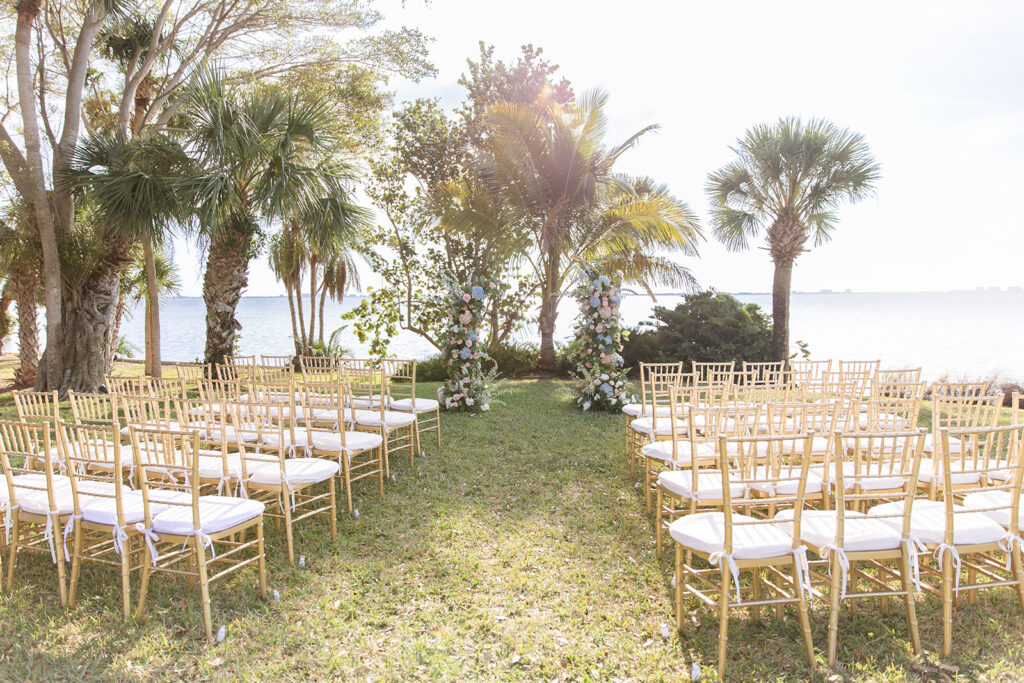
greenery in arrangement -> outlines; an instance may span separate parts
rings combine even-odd
[[[622,354],[624,338],[629,335],[620,326],[621,281],[622,271],[616,271],[613,279],[592,268],[582,267],[575,295],[580,307],[573,345],[577,356],[574,378],[576,382],[576,402],[584,411],[593,410],[618,411],[627,401],[626,371]]]
[[[438,398],[447,410],[489,411],[497,370],[492,366],[485,369],[484,362],[489,360],[485,339],[482,332],[487,313],[487,302],[501,290],[500,284],[489,278],[484,277],[469,285],[451,284],[447,322],[446,339],[442,352],[447,368],[447,380],[438,390]]]
[[[738,368],[742,361],[763,362],[771,359],[772,320],[755,304],[743,304],[729,294],[707,291],[686,295],[683,301],[671,309],[659,306],[654,309],[653,320],[642,324],[630,334],[624,345],[622,354],[627,365],[635,367],[642,362],[720,362],[735,361]]]
[[[713,234],[731,250],[746,250],[752,239],[763,234],[775,268],[772,305],[773,331],[770,359],[780,361],[789,358],[789,306],[793,264],[810,240],[816,246],[829,240],[837,224],[837,210],[843,203],[859,201],[872,193],[880,176],[880,169],[862,135],[824,120],[791,117],[750,129],[734,149],[737,159],[711,173],[707,182],[707,192],[712,205]]]

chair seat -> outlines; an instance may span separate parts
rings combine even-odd
[[[24,512],[35,514],[42,514],[55,513],[62,516],[74,513],[74,497],[70,483],[66,477],[62,478],[54,477],[54,501],[55,509],[51,510],[47,493],[43,491],[32,491],[24,495],[18,495],[18,503]],[[81,506],[98,499],[97,496],[113,496],[115,492],[115,486],[113,482],[107,482],[88,480],[79,482],[78,489]]]
[[[763,559],[783,557],[793,552],[793,541],[791,537],[774,524],[753,524],[754,518],[739,514],[732,513],[732,555],[734,559]],[[669,532],[673,539],[685,547],[704,553],[724,552],[725,528],[725,514],[718,511],[691,514],[681,517],[670,525]]]
[[[415,413],[432,412],[439,408],[439,403],[436,399],[422,398],[417,397],[415,403]],[[411,399],[399,399],[391,401],[388,407],[391,410],[399,412],[413,412],[413,403]]]
[[[38,474],[25,474],[12,476],[12,482],[16,488],[23,489],[15,493],[20,503],[25,497],[36,495],[46,496],[45,489],[47,485],[45,474]],[[10,492],[5,481],[0,486],[0,510],[5,510],[10,502]],[[70,479],[63,475],[53,475],[54,487],[70,489]]]
[[[754,483],[749,487],[755,491],[772,495],[779,495],[786,496],[795,495],[798,491],[800,481],[801,467],[794,465],[785,465],[780,467],[778,475],[774,475],[767,466],[756,466],[754,480],[776,479],[775,481],[763,483]],[[805,490],[805,495],[818,495],[824,490],[824,482],[820,472],[814,472],[809,470]]]
[[[1012,499],[1011,492],[1006,490],[992,490],[990,491],[979,491],[968,494],[962,499],[963,506],[967,508],[1000,508],[981,510],[980,512],[1005,528],[1009,527],[1010,523]],[[1024,521],[1024,499],[1019,504],[1020,510],[1019,519]]]
[[[378,448],[382,444],[383,440],[380,434],[368,432],[345,431],[345,446],[352,452],[364,451]],[[338,453],[342,452],[340,432],[313,430],[311,446],[316,451]]]
[[[857,552],[891,550],[899,547],[901,540],[901,531],[881,520],[873,518],[863,513],[847,510],[844,515],[844,529],[842,549],[847,552]],[[836,510],[804,510],[801,517],[801,541],[819,548],[823,546],[839,547],[837,540],[837,529],[838,519]],[[779,512],[775,517],[783,531],[788,534],[792,534],[792,522],[794,511],[790,509]]]
[[[159,420],[151,420],[144,423],[131,425],[140,428],[168,430],[178,431],[182,428],[179,422],[174,420],[167,422]],[[130,426],[126,426],[120,429],[120,434],[126,438],[130,436]]]
[[[999,542],[1005,534],[1003,527],[985,514],[978,512],[966,512],[967,508],[960,505],[954,505],[954,518],[953,541],[954,545],[975,545]],[[915,498],[911,513],[910,536],[928,544],[936,545],[944,542],[946,522],[945,502]],[[868,515],[898,515],[902,513],[903,502],[897,501],[876,506],[869,510]],[[891,526],[902,526],[902,520],[898,517],[886,517],[880,520]]]
[[[293,433],[290,431],[283,431],[283,444],[285,448],[304,448],[310,445],[309,435],[305,429],[298,429]],[[282,444],[282,440],[277,432],[262,435],[262,444],[267,446],[276,447]]]
[[[963,445],[961,439],[954,437],[949,437],[949,451],[951,455],[953,454],[960,455],[963,451]],[[933,434],[929,433],[925,437],[924,441],[923,452],[930,454],[935,452],[935,440]]]
[[[237,444],[240,443],[253,443],[257,441],[259,436],[258,432],[245,430],[238,432],[234,427],[226,426],[223,430],[219,429],[206,429],[200,432],[200,436],[203,440],[215,443]]]
[[[289,458],[284,460],[284,471],[285,483],[292,486],[312,484],[325,481],[336,475],[339,471],[339,465],[336,461],[319,458]],[[255,484],[272,485],[281,485],[281,469],[279,463],[260,463],[249,468],[249,481]]]
[[[698,472],[697,485],[697,492],[692,491],[693,486],[691,469],[660,472],[658,479],[658,484],[670,492],[684,499],[705,500],[723,500],[724,490],[722,476],[720,472],[712,470],[703,470]],[[730,483],[730,493],[735,498],[742,498],[745,493],[745,486],[740,483]]]
[[[689,465],[693,459],[691,453],[694,447],[689,440],[679,440],[675,442],[677,452],[673,456],[673,440],[660,440],[643,446],[641,450],[644,456],[663,461],[673,461],[678,464]],[[713,444],[704,442],[699,442],[695,444],[697,460],[714,460],[717,456],[717,452]]]
[[[200,496],[198,503],[200,531],[205,534],[217,533],[262,516],[265,509],[264,503],[255,500],[225,496]],[[193,508],[189,506],[172,506],[153,517],[153,529],[157,534],[190,535],[195,532],[193,521]]]
[[[355,424],[362,426],[375,427],[385,426],[389,429],[394,429],[404,427],[414,423],[416,419],[415,414],[388,410],[384,411],[383,419],[380,412],[375,410],[363,410],[355,409]],[[351,415],[346,415],[346,421],[351,421]]]
[[[223,455],[219,452],[203,450],[199,457],[198,467],[200,479],[221,479],[225,477],[236,479],[242,476],[240,455],[236,453],[227,453],[227,472],[225,476]]]
[[[635,418],[636,417],[650,416],[653,411],[659,416],[671,416],[671,406],[646,406],[634,403],[623,406],[622,412],[627,415]]]
[[[901,465],[889,466],[883,463],[876,463],[872,466],[861,465],[861,476],[858,476],[856,464],[851,461],[844,461],[842,465],[844,488],[848,490],[852,490],[859,485],[862,491],[899,489],[907,483],[909,477],[903,476]],[[819,475],[824,475],[824,464],[810,465],[809,471]],[[830,465],[828,474],[831,487],[836,485],[835,478],[834,465]],[[884,476],[892,473],[895,476]]]
[[[117,501],[113,498],[98,498],[82,506],[82,512],[83,520],[92,523],[113,526],[117,526]],[[145,517],[143,498],[141,491],[124,491],[121,499],[125,526],[144,521]],[[150,489],[149,493],[151,514],[155,515],[169,508],[169,503],[174,502],[188,504],[192,498],[190,493],[179,491],[164,491],[157,489]]]
[[[672,430],[671,418],[667,417],[657,420],[657,426],[654,425],[654,420],[650,417],[639,417],[630,421],[630,426],[634,431],[651,436],[672,436]],[[688,430],[688,422],[684,420],[676,419],[676,430],[677,434],[682,435],[686,434]]]
[[[827,437],[815,436],[812,439],[812,454],[819,455],[832,452],[829,446],[830,441]],[[784,454],[793,454],[794,448],[804,448],[798,440],[793,440],[787,439],[781,442],[780,450]]]
[[[953,486],[979,484],[981,477],[980,472],[974,470],[980,469],[980,463],[976,465],[971,463],[950,462],[950,478]],[[921,460],[919,474],[919,481],[926,483],[936,482],[942,484],[944,479],[941,463],[938,465],[932,458]],[[972,470],[967,472],[963,469]]]

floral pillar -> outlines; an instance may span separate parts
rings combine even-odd
[[[616,272],[614,281],[605,275],[600,275],[588,268],[583,268],[580,283],[575,292],[580,308],[575,341],[577,365],[573,374],[576,381],[575,392],[577,403],[583,410],[603,410],[618,411],[628,401],[625,394],[626,378],[621,352],[624,333],[620,324],[620,294],[622,271]]]
[[[442,352],[447,364],[448,378],[438,390],[438,398],[446,410],[489,411],[490,385],[496,376],[493,369],[485,372],[482,362],[490,359],[484,341],[485,335],[483,328],[487,311],[486,302],[498,289],[498,284],[491,280],[481,278],[475,285],[453,285],[451,289],[451,301],[448,316],[447,340]]]

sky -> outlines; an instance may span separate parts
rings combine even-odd
[[[439,76],[420,83],[392,82],[397,101],[436,96],[447,109],[455,108],[465,94],[456,81],[481,40],[496,47],[496,58],[513,61],[524,43],[541,47],[578,92],[600,87],[609,93],[609,142],[616,143],[649,123],[661,128],[620,160],[620,171],[653,176],[700,214],[707,238],[699,259],[684,259],[703,286],[730,292],[770,292],[773,266],[761,242],[745,253],[729,253],[711,237],[704,184],[708,173],[733,159],[730,148],[748,127],[789,115],[826,118],[863,134],[883,169],[876,196],[842,209],[834,240],[799,257],[793,275],[793,290],[931,291],[1024,285],[1024,215],[1019,209],[1024,172],[1024,2],[716,2],[634,0],[627,2],[544,0],[389,0],[379,3],[389,26],[412,25],[435,38],[430,51]],[[182,295],[200,295],[202,264],[196,249],[179,243],[175,255],[185,282]],[[248,295],[283,294],[263,261],[253,264]],[[366,273],[363,285],[379,285],[379,278]]]

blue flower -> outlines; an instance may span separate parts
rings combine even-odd
[[[471,331],[467,336],[466,334],[468,340],[476,341],[478,337],[476,331]]]
[[[609,278],[605,275],[601,275],[598,279],[598,281],[601,285],[605,286],[609,286],[610,282]]]
[[[590,305],[595,308],[599,306],[601,302],[599,298],[596,296],[591,296],[589,300]]]
[[[606,382],[600,385],[599,388],[600,391],[607,395],[613,394],[613,387]]]
[[[480,286],[473,286],[471,290],[471,294],[473,298],[480,300],[484,299],[484,289]]]
[[[459,353],[460,358],[464,360],[468,359],[472,353],[471,349],[465,346]]]

